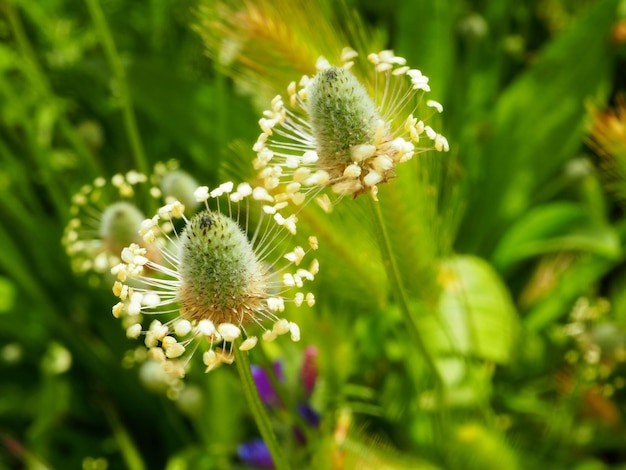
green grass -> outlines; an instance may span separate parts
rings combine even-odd
[[[312,310],[287,311],[301,325],[300,343],[281,340],[256,348],[248,359],[267,368],[272,361],[282,360],[285,382],[278,384],[286,405],[268,409],[271,426],[291,468],[626,469],[626,451],[623,444],[626,417],[626,220],[617,176],[606,174],[596,147],[589,144],[594,113],[589,108],[610,109],[624,92],[626,41],[615,32],[626,20],[625,2],[616,0],[470,1],[395,0],[390,7],[366,0],[289,2],[289,9],[306,9],[303,19],[290,11],[280,15],[287,2],[251,1],[250,4],[266,9],[276,3],[279,21],[254,31],[235,11],[227,11],[242,55],[225,62],[217,1],[0,0],[0,468],[250,469],[237,456],[237,445],[259,435],[235,367],[226,366],[204,375],[202,364],[196,360],[176,397],[140,360],[143,343],[126,338],[121,322],[112,316],[112,278],[96,274],[76,274],[60,240],[71,217],[72,196],[96,178],[136,170],[151,173],[154,164],[175,159],[199,184],[215,187],[227,179],[249,181],[254,176],[252,147],[259,133],[258,120],[274,95],[315,67],[308,59],[347,42],[363,52],[391,48],[430,78],[431,97],[445,106],[431,123],[448,138],[450,153],[427,152],[398,167],[397,177],[381,187],[374,211],[367,195],[344,199],[330,215],[311,205],[299,213],[298,239],[317,235],[321,248],[316,253],[322,267],[312,288],[318,301]],[[319,368],[313,396],[306,399],[300,374],[305,346],[317,346]],[[306,425],[294,405],[307,400],[320,417],[319,426]],[[148,215],[156,206],[145,189],[137,189],[136,200]],[[371,467],[359,466],[358,455],[364,454]],[[292,431],[298,425],[306,443]]]

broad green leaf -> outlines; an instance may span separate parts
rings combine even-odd
[[[558,283],[550,293],[533,307],[524,318],[524,326],[531,331],[540,331],[569,312],[576,299],[582,295],[588,294],[591,287],[601,279],[612,269],[623,261],[623,254],[616,259],[590,254],[585,254],[568,268],[558,279]],[[626,223],[622,222],[616,228],[621,245],[626,242]]]
[[[457,426],[454,433],[454,440],[452,445],[456,448],[456,452],[452,452],[453,468],[489,470],[498,470],[503,469],[514,470],[520,467],[516,453],[500,432],[488,428],[479,422],[469,422]]]
[[[609,258],[617,258],[621,253],[620,241],[615,231],[610,225],[601,223],[582,206],[574,203],[558,202],[536,208],[525,215],[506,232],[494,252],[493,263],[499,269],[505,271],[510,268],[518,261],[537,255],[561,250],[589,252]]]
[[[0,277],[0,314],[5,313],[11,311],[14,305],[16,293],[14,284],[8,279],[4,277]]]
[[[567,161],[573,157],[582,144],[586,131],[584,124],[586,118],[585,101],[592,99],[602,101],[608,92],[611,75],[611,48],[608,38],[615,19],[617,0],[606,0],[599,3],[573,27],[553,40],[539,55],[531,67],[514,82],[500,98],[490,119],[487,139],[484,147],[464,156],[467,161],[479,161],[480,174],[471,184],[471,197],[458,242],[464,250],[481,253],[490,253],[499,237],[511,223],[531,206],[533,197],[539,190],[552,183],[554,176]]]
[[[442,262],[439,271],[439,282],[442,288],[437,315],[429,315],[420,319],[420,328],[429,348],[444,354],[465,354],[500,363],[505,363],[509,360],[515,340],[518,323],[517,314],[507,289],[493,268],[484,260],[471,256],[457,256]]]
[[[489,367],[484,367],[484,364],[474,361],[468,361],[466,357],[438,357],[436,361],[437,368],[444,384],[446,385],[445,402],[445,406],[457,408],[467,408],[479,405],[490,399],[493,393],[493,368]]]

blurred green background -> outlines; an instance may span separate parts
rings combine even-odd
[[[0,468],[181,469],[255,468],[236,456],[238,445],[258,435],[242,395],[234,368],[224,367],[206,375],[196,366],[173,397],[155,373],[134,359],[139,342],[128,340],[110,308],[115,302],[107,276],[74,273],[61,242],[74,194],[94,179],[134,170],[150,173],[155,162],[174,159],[201,184],[214,186],[227,179],[250,179],[259,117],[271,98],[306,71],[297,61],[349,43],[363,53],[390,47],[430,77],[431,95],[445,106],[436,123],[450,142],[451,153],[419,155],[380,190],[380,204],[393,252],[380,251],[377,225],[364,198],[342,202],[330,216],[311,206],[301,214],[300,236],[318,235],[321,270],[314,287],[318,304],[297,318],[302,330],[301,344],[274,344],[262,355],[252,351],[251,362],[283,361],[286,393],[298,400],[302,393],[299,371],[305,346],[316,345],[318,374],[310,405],[320,415],[320,424],[307,430],[305,443],[293,436],[294,416],[288,406],[270,411],[293,468],[626,469],[626,273],[623,248],[626,237],[626,107],[620,96],[626,86],[626,2],[615,0],[464,1],[460,0],[327,1],[107,0],[0,0]],[[408,338],[384,265],[390,256],[397,261],[408,302],[424,341],[424,354],[417,353]],[[241,55],[225,59],[227,46]]]

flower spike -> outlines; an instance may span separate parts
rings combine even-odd
[[[361,80],[350,71],[357,53],[347,47],[342,54],[343,66],[333,66],[323,59],[317,62],[318,73],[312,78],[304,76],[297,86],[293,81],[288,87],[288,100],[277,95],[259,122],[262,132],[253,148],[257,155],[254,165],[265,189],[277,199],[301,205],[314,196],[322,208],[329,211],[333,203],[320,195],[321,190],[327,187],[340,196],[357,196],[368,191],[376,199],[378,185],[386,182],[395,176],[395,166],[411,159],[415,154],[429,150],[446,152],[450,149],[446,138],[424,123],[432,114],[443,112],[443,105],[431,99],[422,104],[424,94],[430,91],[427,78],[418,70],[408,68],[405,59],[388,50],[368,55],[368,61],[373,68],[371,80]]]
[[[293,215],[284,217],[279,210],[284,206],[273,207],[269,212],[261,210],[258,224],[249,234],[246,229],[250,224],[248,209],[255,201],[255,189],[246,183],[235,186],[229,182],[212,189],[200,186],[191,192],[205,207],[189,219],[185,214],[183,204],[174,199],[159,209],[156,215],[142,222],[140,231],[146,248],[134,243],[122,250],[121,262],[110,271],[118,278],[112,290],[119,300],[112,309],[113,315],[121,319],[129,337],[136,338],[142,335],[150,358],[162,364],[171,374],[182,377],[195,350],[200,349],[207,372],[234,361],[233,346],[240,341],[239,349],[246,351],[255,347],[259,339],[247,330],[260,327],[264,341],[289,333],[293,341],[300,340],[300,329],[296,324],[279,316],[285,309],[285,303],[314,305],[312,293],[291,292],[292,288],[302,289],[304,283],[313,280],[318,268],[317,260],[310,261],[311,269],[303,269],[302,264],[314,245],[307,249],[298,246],[288,252],[277,249],[276,244],[282,244],[294,233],[297,221]],[[158,228],[165,222],[171,226],[185,225],[169,235]],[[159,262],[145,255],[150,248],[160,252]],[[160,239],[151,235],[155,229],[165,234]],[[144,317],[152,318],[147,327],[142,326]],[[292,283],[284,282],[283,276],[291,276]]]

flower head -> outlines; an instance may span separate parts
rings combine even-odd
[[[193,193],[199,185],[193,176],[179,167],[179,162],[175,160],[170,160],[166,162],[160,162],[155,165],[151,179],[153,186],[151,189],[151,194],[156,197],[162,197],[166,203],[180,201],[187,209],[195,208],[198,204]]]
[[[250,225],[249,208],[255,202],[271,202],[272,198],[261,188],[254,189],[244,182],[235,189],[232,183],[226,183],[211,191],[205,186],[195,190],[196,200],[204,204],[204,209],[188,219],[184,214],[184,207],[178,200],[161,207],[156,215],[142,222],[140,232],[145,248],[133,243],[122,251],[121,262],[110,271],[119,278],[112,290],[120,300],[113,308],[113,315],[123,318],[128,337],[144,336],[150,357],[162,363],[166,369],[176,375],[183,376],[188,360],[197,348],[203,349],[203,360],[208,372],[221,364],[233,362],[232,347],[243,336],[247,337],[237,346],[243,350],[254,348],[258,338],[248,334],[247,327],[263,328],[262,338],[268,342],[288,332],[295,342],[301,337],[298,325],[278,316],[284,311],[286,303],[314,305],[314,294],[301,291],[305,282],[313,279],[318,269],[317,261],[313,260],[308,270],[302,266],[308,252],[316,247],[316,240],[312,238],[309,251],[299,246],[288,252],[283,247],[289,236],[295,233],[296,216],[283,217],[279,211],[285,204],[263,205],[257,226],[251,231],[247,230]],[[157,249],[163,262],[156,262],[146,257],[146,250],[152,247]],[[184,226],[170,235],[161,228],[162,224],[177,226],[181,221]],[[145,330],[142,324],[143,316],[152,317]],[[162,314],[163,318],[156,320],[156,314]]]
[[[62,241],[66,251],[71,260],[73,270],[78,273],[91,272],[104,273],[120,261],[119,254],[122,248],[132,243],[141,243],[138,231],[144,216],[143,212],[135,203],[138,187],[148,183],[148,176],[134,171],[124,174],[116,174],[109,180],[98,176],[91,184],[86,184],[73,196],[70,211],[72,217],[66,226]]]
[[[120,263],[120,252],[133,242],[140,246],[146,246],[139,233],[146,212],[152,207],[160,204],[162,200],[166,202],[177,200],[183,201],[190,209],[197,205],[193,193],[197,186],[194,179],[187,173],[180,169],[177,161],[171,160],[165,163],[160,162],[155,165],[153,173],[149,176],[135,171],[115,175],[109,180],[99,176],[90,184],[86,184],[73,196],[70,210],[71,218],[65,229],[62,241],[71,262],[73,270],[77,273],[94,272],[98,274],[108,273],[112,267]],[[155,250],[150,249],[147,256],[152,257],[156,256]],[[90,278],[95,282],[100,282],[100,276]]]
[[[626,203],[626,97],[619,96],[613,109],[602,111],[592,108],[591,113],[593,120],[593,124],[590,134],[590,144],[600,158],[600,168],[604,183],[612,195],[622,204]]]
[[[200,35],[206,47],[207,54],[220,65],[220,70],[230,76],[240,90],[249,94],[261,110],[278,91],[277,84],[286,83],[295,76],[315,73],[315,61],[320,55],[337,60],[343,44],[355,44],[362,50],[368,50],[381,42],[379,35],[372,34],[360,17],[357,11],[333,0],[319,0],[314,2],[285,0],[201,0],[197,9],[195,29]]]
[[[237,454],[242,461],[257,468],[274,468],[274,463],[269,450],[263,439],[255,438],[239,445],[237,449]]]
[[[424,94],[430,91],[427,78],[418,70],[408,68],[405,59],[387,51],[369,55],[370,75],[361,80],[351,71],[357,53],[347,47],[342,53],[343,67],[332,66],[323,58],[318,61],[318,73],[312,78],[304,76],[297,86],[294,81],[289,85],[287,103],[280,95],[274,98],[271,108],[259,122],[262,132],[253,148],[257,154],[255,164],[266,190],[276,190],[280,199],[302,204],[310,193],[317,195],[322,188],[330,187],[335,194],[356,196],[369,191],[375,199],[378,185],[394,177],[396,166],[411,159],[414,154],[428,150],[449,151],[447,139],[424,122],[432,115],[442,111],[442,105],[432,100],[423,100]],[[317,200],[326,210],[331,208],[328,196]]]
[[[277,407],[280,403],[280,399],[271,381],[269,374],[263,367],[253,364],[252,363],[251,368],[252,376],[258,391],[260,398],[265,405]],[[284,382],[285,379],[282,362],[277,361],[272,364],[273,371],[276,377],[279,382]]]

